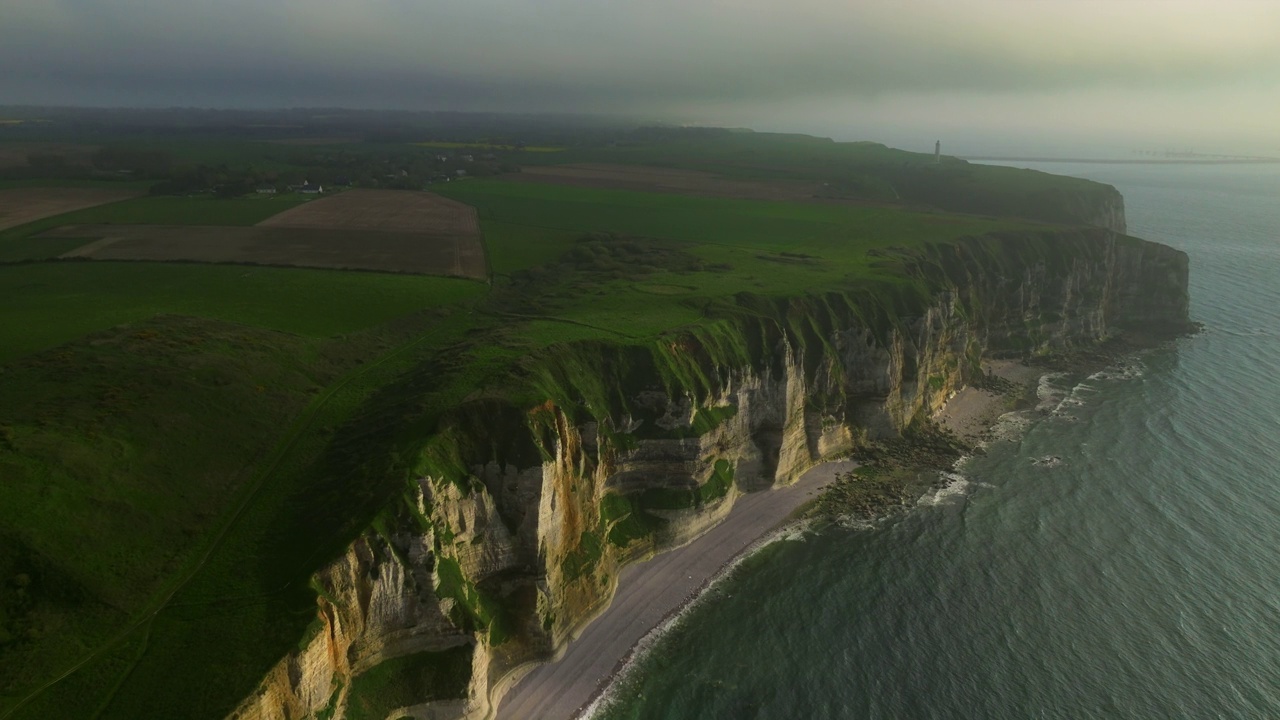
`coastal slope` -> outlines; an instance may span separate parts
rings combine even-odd
[[[1099,228],[1045,229],[1037,232],[997,233],[875,254],[902,282],[871,289],[774,299],[741,294],[710,323],[645,344],[582,342],[554,346],[525,364],[522,379],[532,390],[522,405],[479,396],[457,406],[435,434],[421,442],[417,475],[400,497],[343,555],[316,574],[318,625],[297,651],[284,658],[232,716],[236,720],[315,717],[488,717],[501,707],[502,696],[522,676],[555,656],[612,601],[626,565],[691,541],[727,518],[741,502],[769,503],[771,488],[790,486],[813,466],[902,433],[937,414],[955,393],[981,379],[986,359],[1030,357],[1097,345],[1125,334],[1134,343],[1152,342],[1187,330],[1187,256],[1175,250]]]

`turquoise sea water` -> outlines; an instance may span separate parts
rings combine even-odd
[[[770,545],[744,562],[661,638],[612,694],[616,702],[597,717],[671,719],[912,718],[1280,718],[1280,166],[1119,166],[1047,164],[1038,168],[1113,183],[1126,195],[1130,233],[1184,249],[1191,257],[1192,316],[1206,325],[1205,332],[1092,377],[1053,377],[1042,386],[1042,415],[1005,420],[1010,437],[962,465],[960,476],[908,513],[867,526],[830,528]]]

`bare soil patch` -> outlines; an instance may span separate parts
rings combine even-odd
[[[259,227],[279,227],[393,231],[455,236],[475,236],[478,240],[480,233],[476,210],[470,206],[429,192],[357,189],[339,193],[295,207],[259,223]]]
[[[525,166],[520,173],[504,177],[513,180],[597,188],[632,190],[709,197],[789,201],[814,201],[823,199],[823,189],[820,184],[786,181],[763,181],[726,178],[702,171],[658,167],[584,163],[546,166]]]
[[[135,190],[87,188],[25,188],[0,191],[0,230],[6,229],[51,216],[130,198],[142,194]]]
[[[476,237],[433,235],[397,231],[274,227],[208,227],[141,225],[66,226],[40,235],[49,238],[81,238],[93,241],[61,256],[102,260],[172,261],[251,264],[440,275],[485,279],[486,269],[482,247]]]

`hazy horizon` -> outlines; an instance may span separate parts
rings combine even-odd
[[[154,0],[6,0],[6,21],[0,28],[0,103],[11,105],[264,108],[297,107],[578,113],[638,116],[675,122],[812,133],[842,140],[872,139],[911,149],[931,149],[934,138],[955,154],[1192,150],[1205,153],[1280,154],[1280,37],[1280,5],[1256,0],[1037,0],[972,0],[961,5],[933,0],[898,3],[876,0],[851,7],[826,0],[796,0],[781,7],[759,0],[711,0],[603,6],[579,0],[550,0],[534,6],[502,0],[482,0],[461,6],[400,0],[251,3],[238,0],[214,5]]]

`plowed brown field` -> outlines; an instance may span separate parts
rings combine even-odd
[[[479,236],[479,225],[475,209],[462,203],[426,192],[383,190],[349,190],[301,205],[276,215],[258,224],[263,227],[282,227],[394,231],[453,236]]]
[[[50,238],[81,238],[93,241],[62,256],[102,260],[129,260],[234,263],[442,275],[484,279],[487,271],[479,238],[465,237],[426,236],[414,233],[365,230],[307,228],[116,225],[62,227],[41,235]]]
[[[130,198],[142,194],[134,190],[86,188],[25,188],[21,189],[0,190],[0,230],[6,229],[51,216]]]

